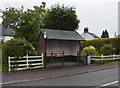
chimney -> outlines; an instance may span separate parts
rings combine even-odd
[[[84,27],[84,33],[88,33],[89,30],[87,26],[85,29]]]

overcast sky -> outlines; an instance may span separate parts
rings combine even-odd
[[[8,0],[0,0],[0,9],[4,10],[7,7],[11,6],[17,8],[21,7],[19,6],[24,6],[25,9],[30,8],[31,8],[36,5],[40,5],[42,1],[46,2],[46,7],[48,8],[55,4],[60,3],[60,5],[64,4],[66,6],[72,6],[76,8],[76,12],[79,20],[81,21],[79,25],[79,32],[80,34],[83,33],[84,27],[88,27],[90,32],[97,34],[99,36],[101,36],[103,30],[107,29],[109,33],[110,37],[114,37],[115,32],[118,33],[118,1],[120,0],[10,0],[12,1]],[[0,19],[0,24],[2,21],[2,19]]]

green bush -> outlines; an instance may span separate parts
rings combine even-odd
[[[96,55],[97,53],[95,47],[91,46],[90,46],[83,48],[83,51],[82,52],[86,53],[88,55]]]
[[[120,38],[104,38],[106,39],[103,38],[101,39],[89,40],[85,41],[81,41],[81,47],[82,49],[88,46],[90,46],[90,45],[95,47],[96,49],[96,51],[100,51],[100,49],[103,45],[107,44],[111,44],[115,49],[115,54],[119,54],[120,52]]]
[[[114,53],[115,52],[115,48],[110,44],[105,44],[102,48],[101,46],[100,52],[101,54],[106,55],[110,55]]]
[[[37,53],[31,43],[30,43],[23,39],[19,38],[20,39],[12,39],[5,42],[2,47],[2,69],[3,71],[7,71],[8,69],[8,56],[14,57],[18,58],[16,57],[21,57],[27,54],[32,55],[36,55]]]

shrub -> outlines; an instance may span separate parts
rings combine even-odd
[[[110,55],[114,53],[115,52],[115,48],[112,48],[114,47],[110,44],[105,44],[102,48],[101,46],[100,52],[101,54],[106,55]]]
[[[17,57],[21,57],[27,54],[32,55],[36,55],[37,53],[31,43],[30,43],[23,39],[19,38],[20,39],[12,39],[5,42],[2,47],[2,66],[4,71],[7,71],[8,67],[8,58],[7,60],[8,56]]]
[[[90,46],[83,48],[83,52],[87,54],[88,55],[95,55],[96,54],[96,50],[95,47],[91,46]]]

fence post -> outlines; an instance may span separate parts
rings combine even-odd
[[[101,55],[101,60],[102,58],[101,62],[103,65],[103,55]]]
[[[28,54],[26,54],[26,56],[27,68],[27,70],[29,66],[28,59]]]
[[[113,58],[115,61],[115,54],[113,54]]]
[[[91,56],[89,56],[87,57],[87,61],[88,63],[86,64],[91,64]]]
[[[10,73],[11,70],[11,66],[10,62],[11,64],[10,60],[10,56],[9,55],[8,60],[9,69],[8,69]]]
[[[42,52],[41,57],[42,55],[42,67],[44,67],[44,58],[43,60],[44,56]]]

